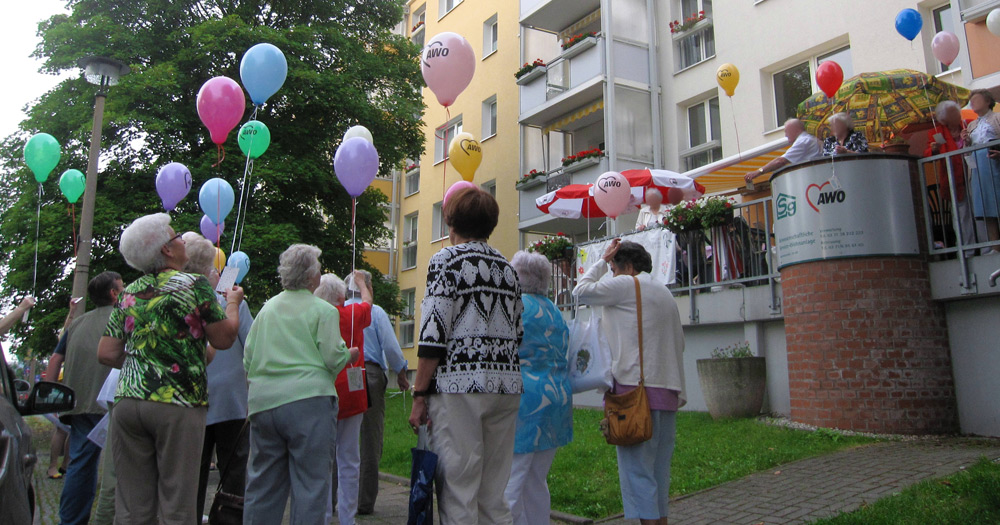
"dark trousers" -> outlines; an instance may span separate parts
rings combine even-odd
[[[367,386],[371,405],[365,414],[361,426],[360,438],[361,460],[358,512],[362,514],[369,514],[373,512],[378,493],[379,473],[379,465],[383,450],[384,421],[385,417],[385,393],[387,386],[387,379],[383,369],[377,364],[370,362],[366,362]]]
[[[66,525],[85,524],[89,521],[90,513],[97,488],[99,460],[102,449],[87,437],[103,416],[98,414],[69,415],[70,433],[70,460],[59,504],[59,513],[60,523]]]
[[[221,476],[225,472],[231,457],[234,461],[223,484],[222,488],[226,493],[243,496],[245,488],[246,468],[249,451],[249,429],[241,434],[245,420],[237,419],[217,423],[206,426],[201,462],[197,508],[198,525],[201,523],[201,518],[206,512],[206,497],[207,485],[213,451],[217,459],[217,466]]]

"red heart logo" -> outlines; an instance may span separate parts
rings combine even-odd
[[[810,184],[807,188],[806,195],[808,204],[818,213],[820,211],[816,205],[811,201],[810,191],[814,188],[820,191],[822,190],[822,188],[830,184],[830,180],[820,185],[814,184]]]

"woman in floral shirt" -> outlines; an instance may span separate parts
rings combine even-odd
[[[126,288],[112,314],[97,352],[102,364],[122,369],[111,423],[115,434],[112,446],[117,473],[116,500],[116,519],[125,523],[156,523],[189,525],[200,520],[196,513],[199,466],[207,408],[206,365],[211,359],[207,343],[217,348],[227,348],[232,345],[239,327],[239,305],[243,297],[242,289],[235,287],[227,293],[227,304],[225,312],[217,301],[213,290],[204,277],[180,272],[188,260],[183,239],[169,226],[170,216],[161,213],[137,218],[122,234],[119,248],[127,263],[145,274]]]

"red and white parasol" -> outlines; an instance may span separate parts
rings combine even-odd
[[[536,199],[536,207],[543,212],[555,217],[575,219],[580,218],[602,218],[607,216],[595,202],[593,190],[593,184],[571,184],[548,193]],[[640,204],[633,193],[629,206],[634,207]]]
[[[704,186],[690,177],[668,170],[644,169],[624,170],[620,173],[630,182],[634,201],[645,202],[645,191],[650,188],[657,188],[663,196],[665,202],[675,204],[683,200],[694,200],[702,196],[706,190]]]

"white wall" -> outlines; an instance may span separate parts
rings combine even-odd
[[[1000,437],[1000,365],[1000,310],[996,297],[981,298],[948,302],[945,307],[947,319],[960,426],[962,433]],[[985,282],[980,286],[988,286]]]

